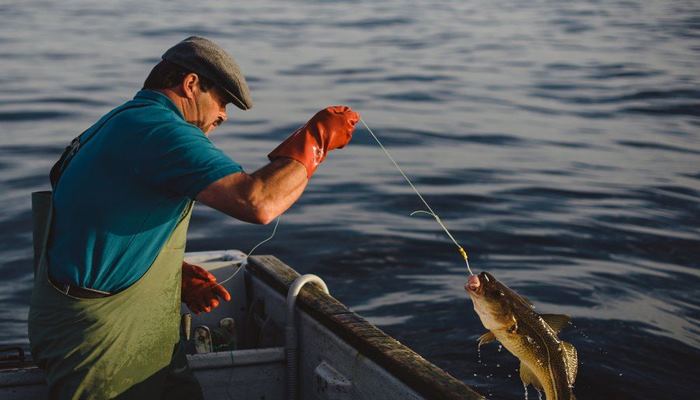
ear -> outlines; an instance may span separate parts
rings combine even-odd
[[[184,76],[181,84],[181,88],[185,97],[189,99],[194,99],[196,94],[199,90],[199,76],[195,73],[189,73]]]

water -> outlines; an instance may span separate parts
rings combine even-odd
[[[44,2],[4,1],[0,7],[0,199],[0,275],[0,343],[25,343],[31,263],[30,191],[47,188],[47,171],[67,142],[108,110],[132,97],[163,50],[192,33],[208,36],[232,51],[248,78],[256,107],[246,113],[230,108],[230,121],[213,134],[213,140],[251,172],[264,164],[267,152],[322,106],[341,103],[352,105],[381,139],[469,254],[474,271],[487,270],[535,303],[538,311],[571,313],[575,326],[561,335],[577,347],[581,366],[575,389],[579,399],[682,399],[700,392],[696,377],[700,360],[700,82],[700,5],[694,1],[620,1],[320,2],[96,2],[80,1]],[[349,148],[333,153],[312,180],[307,192],[283,219],[275,238],[255,252],[274,254],[302,272],[322,275],[337,298],[442,368],[492,398],[523,399],[515,358],[493,344],[482,347],[483,364],[478,364],[475,341],[484,332],[462,287],[466,278],[465,265],[447,237],[429,216],[407,216],[422,204],[366,132],[359,128]],[[243,224],[201,206],[196,209],[189,234],[189,251],[234,248],[246,250],[269,235],[272,228]]]

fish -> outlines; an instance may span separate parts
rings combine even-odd
[[[464,286],[483,325],[488,331],[478,338],[478,346],[498,340],[520,363],[519,374],[525,388],[532,384],[539,392],[544,392],[547,400],[575,400],[573,389],[578,367],[578,358],[576,349],[569,343],[559,339],[558,333],[571,322],[569,316],[557,314],[537,314],[531,302],[494,278],[490,273],[482,272],[478,275],[470,275]]]

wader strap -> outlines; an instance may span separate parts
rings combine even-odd
[[[144,103],[126,106],[113,110],[102,118],[97,124],[89,128],[72,140],[70,144],[66,147],[59,160],[51,168],[49,176],[51,185],[54,190],[62,173],[67,167],[69,163],[81,147],[85,145],[89,140],[93,138],[102,127],[113,117],[123,111],[130,109],[139,108],[148,105]]]
[[[33,241],[34,255],[34,272],[36,276],[37,269],[43,256],[41,249],[47,246],[50,234],[51,228],[53,209],[52,199],[53,195],[52,191],[32,192]],[[125,110],[143,107],[149,104],[144,103],[125,106],[121,108],[114,109],[94,125],[86,130],[77,137],[72,140],[69,146],[67,146],[59,159],[53,166],[50,171],[49,176],[52,189],[55,190],[56,186],[61,175],[80,148],[96,135],[99,130],[113,117],[117,114]]]
[[[52,200],[52,191],[40,191],[32,193],[32,217],[33,229],[34,269],[34,273],[36,278],[37,269],[46,253],[43,250],[47,247],[51,224],[53,211]]]

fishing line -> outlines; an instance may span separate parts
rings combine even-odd
[[[240,264],[239,267],[231,276],[220,282],[217,282],[217,285],[221,286],[225,283],[230,280],[237,275],[239,271],[243,270],[246,264],[248,259],[257,248],[261,245],[269,241],[274,237],[281,218],[281,214],[277,219],[272,232],[270,236],[257,244],[253,247]]]
[[[467,253],[464,249],[455,239],[439,217],[433,210],[417,189],[385,147],[361,117],[360,120],[367,130],[394,165],[415,192],[429,211],[421,210],[415,211],[410,214],[412,216],[418,213],[424,213],[433,216],[436,221],[442,228],[448,236],[453,242],[464,259],[469,273],[470,275],[474,275],[470,267]]]
[[[427,202],[399,165],[364,120],[360,118],[360,120],[370,134],[389,159],[414,191],[429,211],[419,210],[410,213],[411,217],[417,214],[426,214],[432,216],[456,246],[458,251],[465,261],[469,274],[473,275],[468,259],[467,251],[458,243],[437,214]],[[276,233],[281,217],[280,215],[277,219],[272,232],[270,236],[257,244],[252,248],[241,263],[239,267],[231,276],[215,284],[220,286],[232,279],[245,267],[248,259],[259,246],[273,239]]]

